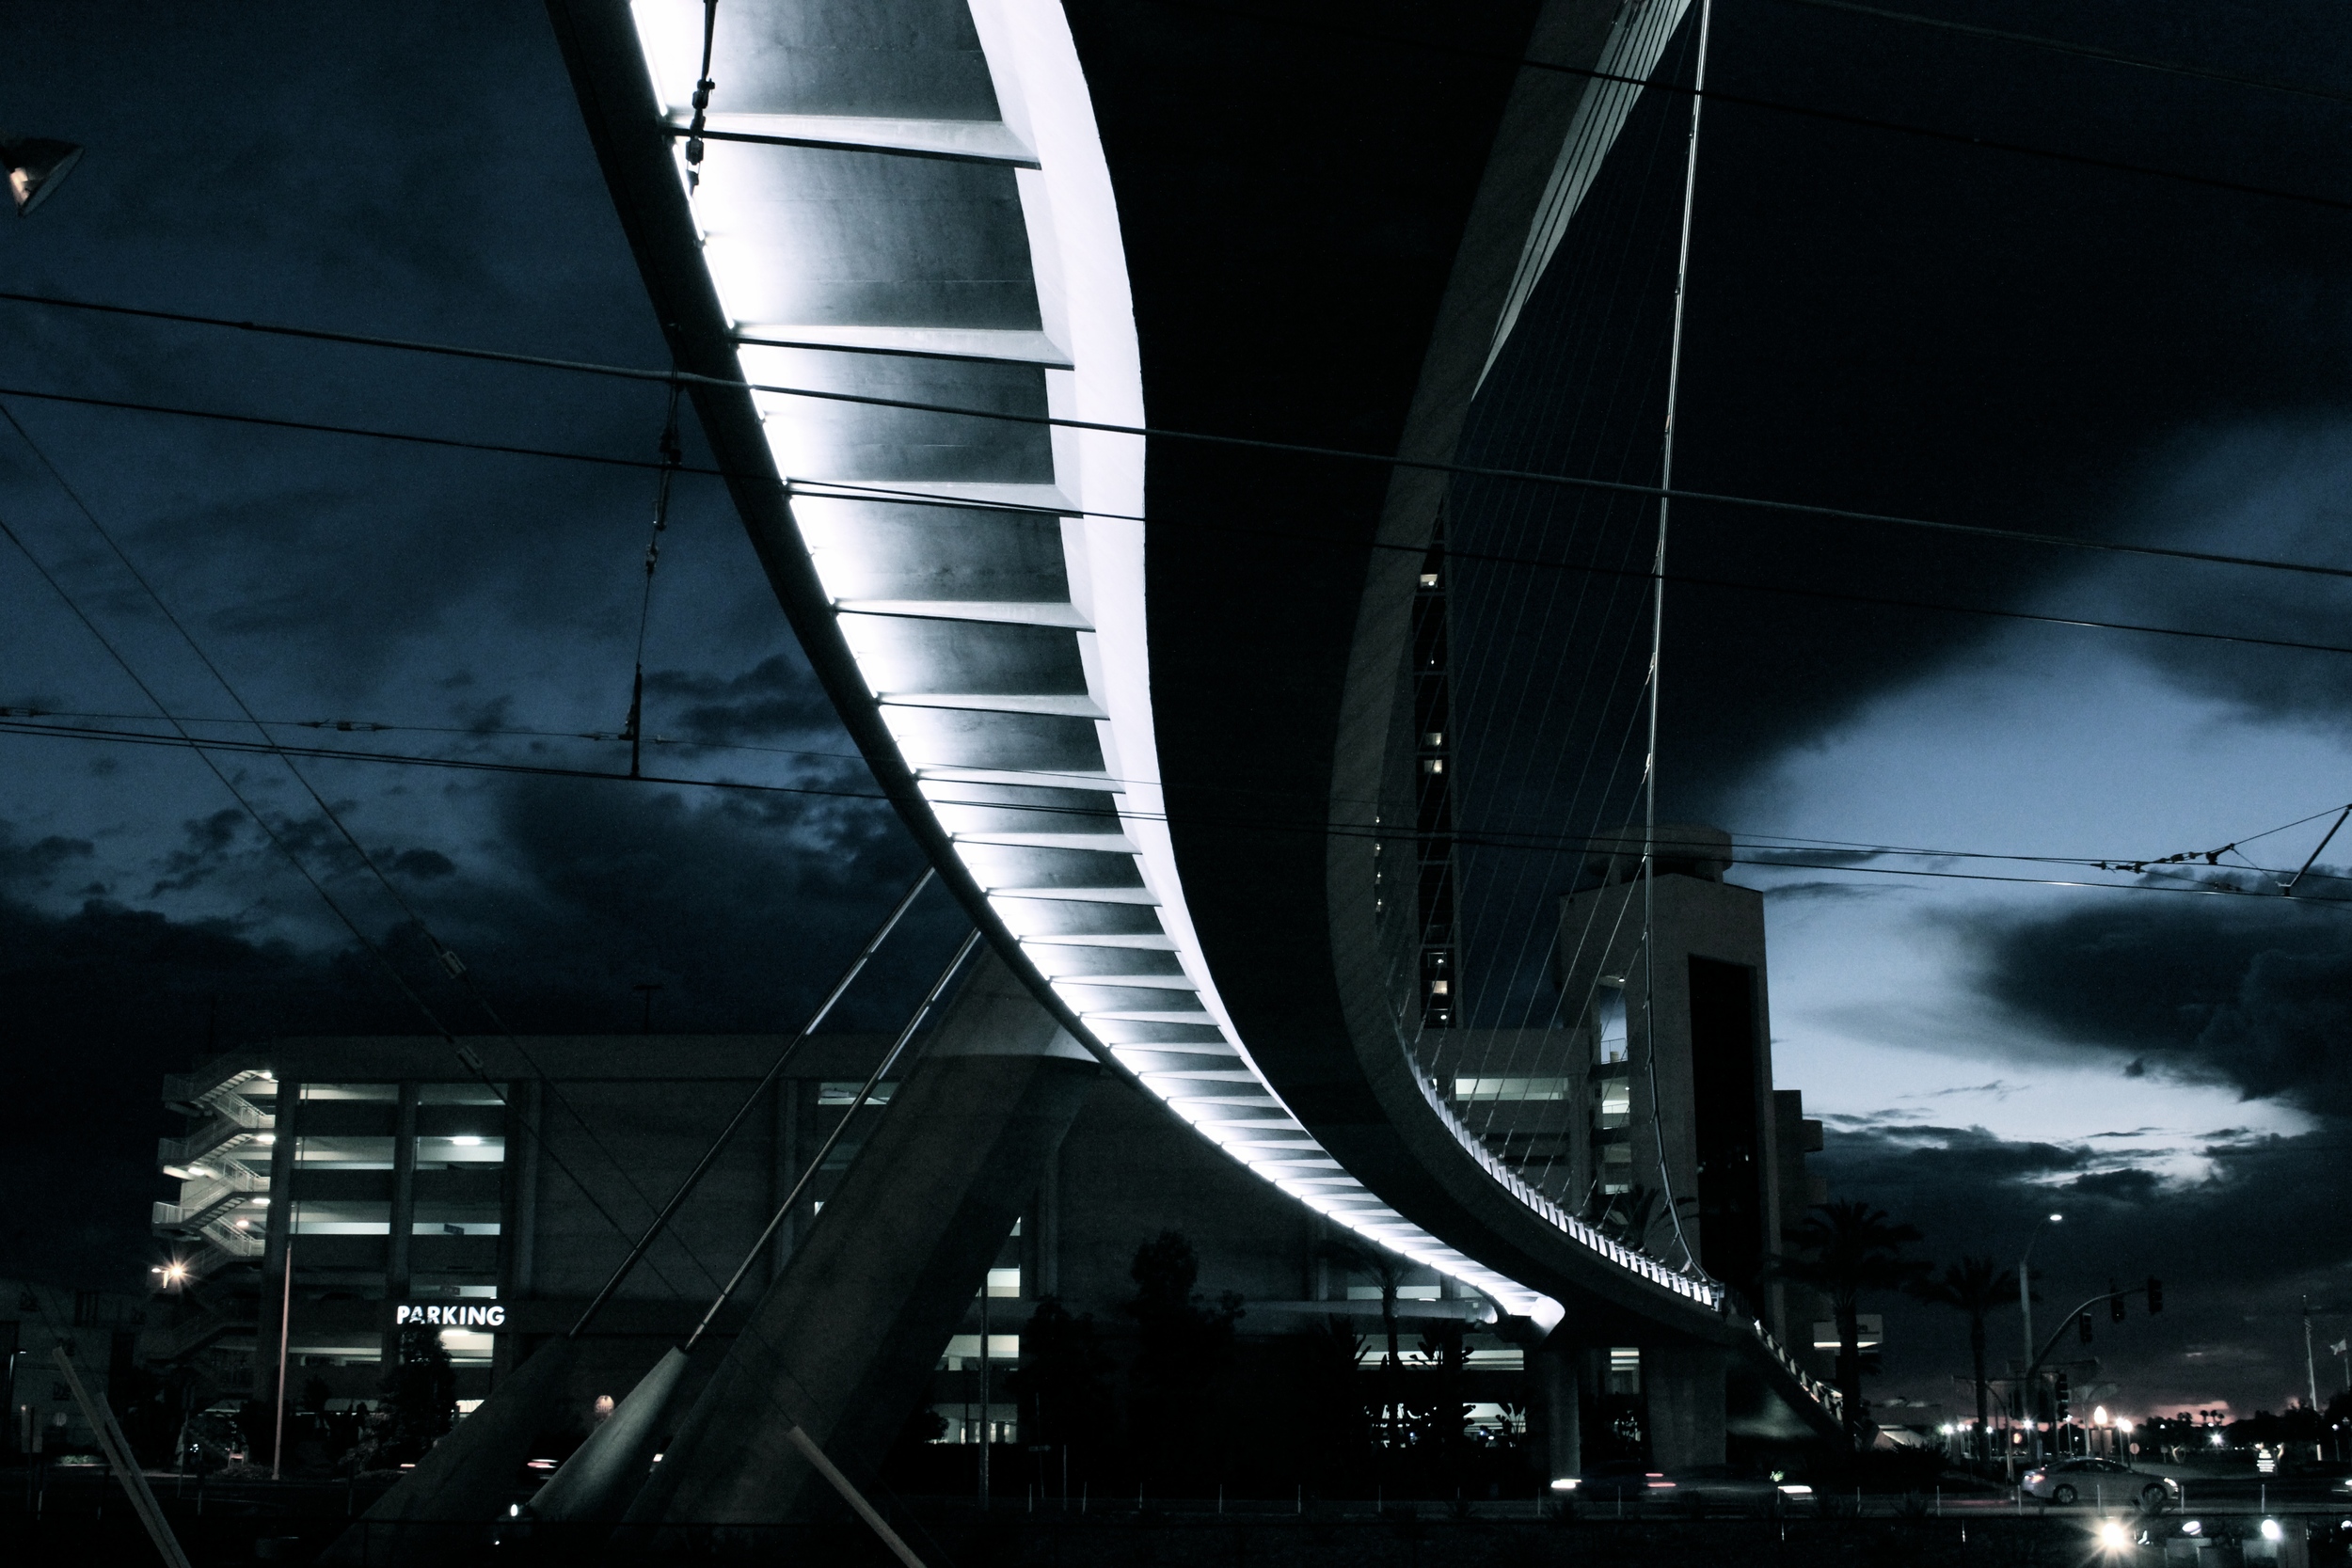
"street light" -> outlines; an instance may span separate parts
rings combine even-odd
[[[2018,1268],[2018,1276],[2024,1343],[2024,1374],[2030,1379],[2034,1370],[2035,1351],[2030,1303],[2029,1260],[2040,1236],[2048,1225],[2064,1221],[2062,1213],[2051,1212],[2037,1224],[2023,1251]],[[2024,1387],[2021,1379],[2020,1401],[2028,1401],[2026,1409],[2029,1419],[2034,1414],[2039,1401],[2031,1401],[2031,1391]]]

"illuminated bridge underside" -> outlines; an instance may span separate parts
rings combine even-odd
[[[1261,27],[1223,11],[1107,0],[725,0],[717,8],[705,157],[691,169],[684,146],[703,44],[699,0],[557,0],[551,8],[620,209],[683,368],[748,384],[743,393],[698,388],[696,403],[784,607],[876,774],[974,915],[1070,1029],[1232,1156],[1318,1211],[1548,1326],[1565,1307],[1735,1343],[1715,1289],[1614,1246],[1521,1188],[1413,1075],[1404,1045],[1334,1006],[1344,970],[1378,961],[1325,900],[1346,693],[1378,659],[1385,607],[1412,578],[1364,570],[1370,539],[1426,540],[1441,487],[1364,464],[1303,472],[1210,447],[757,390],[771,386],[1127,426],[1221,429],[1333,447],[1449,457],[1469,395],[1631,102],[1587,103],[1583,78],[1511,67],[1525,53],[1640,75],[1656,60],[1682,0],[1494,6],[1472,25],[1430,7],[1296,8],[1306,27]],[[1384,27],[1460,46],[1450,55],[1362,40]],[[1297,821],[1253,866],[1253,832]],[[1279,538],[1340,545],[1285,558]]]

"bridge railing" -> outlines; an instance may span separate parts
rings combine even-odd
[[[1842,1419],[1842,1395],[1808,1372],[1760,1319],[1721,1283],[1673,1269],[1608,1237],[1529,1184],[1463,1122],[1435,1080],[1417,1072],[1414,1078],[1424,1099],[1463,1148],[1499,1185],[1562,1232],[1620,1268],[1745,1324],[1764,1351],[1818,1403]]]
[[[1612,1263],[1687,1299],[1714,1309],[1722,1309],[1727,1293],[1720,1284],[1672,1268],[1603,1234],[1529,1184],[1463,1122],[1433,1080],[1416,1071],[1415,1080],[1424,1099],[1459,1143],[1496,1182],[1562,1232]]]

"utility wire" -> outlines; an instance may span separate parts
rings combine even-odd
[[[688,372],[540,356],[414,341],[293,327],[1,291],[0,301],[153,317],[194,325],[672,385],[695,385],[1019,423],[1222,445],[1469,476],[1730,506],[1865,524],[1911,528],[2053,546],[2352,578],[2351,567],[2080,538],[1723,493],[1670,490],[1661,485],[1460,464],[1438,463],[1365,451],[1151,426],[1134,426],[695,375]],[[15,388],[0,388],[0,395],[517,455],[728,478],[750,477],[717,468],[411,434]],[[1149,519],[1120,514],[967,502],[842,482],[788,478],[785,483],[797,493],[877,496],[976,510],[1010,510],[1136,521]],[[1333,546],[1342,548],[1409,546]]]
[[[2189,561],[2352,579],[2352,568],[2074,538],[1613,481],[1452,466],[1449,471],[1482,477],[1599,490],[1653,499],[1751,508],[1842,521],[1882,524],[2089,551]],[[2296,651],[2349,653],[2352,647],[1919,600],[1670,573],[1668,582],[2049,624],[2242,643]],[[0,395],[407,442],[506,454],[580,461],[635,468],[660,468],[663,465],[638,460],[263,418],[1,387]],[[837,499],[879,499],[966,511],[1144,521],[1142,517],[1069,508],[1035,508],[979,500],[961,501],[825,482],[789,483],[793,493]],[[1417,547],[1372,541],[1350,544],[1267,530],[1187,522],[1181,527],[1266,539],[1293,537],[1337,550],[1401,550],[1419,555]],[[1464,551],[1460,558],[1545,569],[1607,574],[1619,570],[1597,565]],[[723,471],[680,466],[675,471],[717,476]],[[1298,447],[1322,455],[1364,456]]]
[[[1492,50],[1249,12],[1195,0],[1152,0],[1163,6],[1225,14],[1273,27],[1311,30],[1413,50],[1599,82],[1626,84],[1665,95],[1688,95],[1797,118],[2118,173],[2126,173],[2204,188],[2352,213],[2352,199],[2280,188],[2017,142],[1712,88],[1704,93],[1662,79],[1653,81]]]
[[[753,784],[689,778],[630,777],[626,772],[561,768],[542,765],[315,749],[281,748],[298,754],[326,759],[666,786],[687,786],[891,803],[879,789]],[[1769,869],[1824,871],[2152,892],[2252,895],[2240,887],[2210,883],[2178,887],[1867,865],[1848,860],[1796,860],[1784,850],[1732,855],[1731,863]],[[85,729],[0,720],[0,734],[216,752],[239,752],[272,755],[277,749],[256,742],[225,741],[192,736]],[[1394,838],[1395,831],[1375,826],[1358,829],[1335,827],[1324,822],[1195,818],[1200,825],[1296,832],[1325,837]],[[1532,834],[1488,834],[1468,830],[1454,835],[1466,843],[1482,847],[1556,853],[1581,852],[1589,841],[1564,836],[1546,840]],[[1927,858],[2048,862],[2057,858],[1998,855],[1977,851],[1869,851],[1917,854]],[[1000,809],[1069,814],[1073,808],[1006,806],[1003,802],[940,800],[940,805],[982,804]],[[2096,865],[2096,862],[2066,860],[2057,863]],[[2315,902],[2352,906],[2351,898]],[[1166,820],[1155,814],[1137,814],[1149,819]]]
[[[640,771],[642,748],[644,650],[649,624],[651,594],[660,557],[661,538],[668,526],[668,514],[673,483],[682,458],[678,434],[678,410],[681,388],[674,384],[670,389],[666,420],[660,444],[661,466],[650,531],[644,560],[644,578],[636,641],[632,692],[624,734],[630,746],[630,774],[635,777]],[[707,81],[698,90],[698,98],[707,100]]]
[[[434,1034],[453,1048],[462,1063],[503,1107],[510,1108],[508,1098],[488,1074],[478,1054],[456,1036],[380,947],[367,936],[351,914],[331,895],[262,813],[199,741],[182,732],[177,741],[190,748],[290,866],[300,876],[358,946],[385,973],[398,991],[420,1012]],[[57,580],[2,515],[0,535],[12,544],[82,626],[168,721],[168,709],[128,659]],[[529,1130],[549,1160],[579,1190],[591,1208],[624,1238],[629,1233],[578,1174],[534,1128]],[[153,743],[168,743],[167,737],[151,736]],[[675,1294],[677,1287],[661,1275]]]
[[[437,963],[518,1055],[650,1212],[655,1209],[628,1164],[619,1159],[510,1029],[472,977],[469,968],[361,846],[342,816],[289,756],[278,751],[275,754],[359,863],[432,950]],[[276,740],[263,729],[238,689],[172,610],[82,496],[5,404],[0,403],[0,417],[16,435],[237,709],[274,750]],[[470,1048],[458,1046],[461,1057],[469,1053]]]
[[[2352,105],[2352,94],[2313,85],[2289,82],[2216,68],[2131,55],[2093,45],[1900,11],[1845,0],[1782,0],[1789,4],[2078,56],[2139,70],[2307,98],[2344,105]]]
[[[879,790],[682,777],[631,776],[622,771],[578,768],[498,759],[456,758],[334,749],[277,746],[262,742],[0,720],[0,734],[161,746],[262,755],[287,753],[322,760],[361,762],[500,773],[887,802]],[[2130,871],[2202,860],[2206,851],[2147,859],[1985,851],[1753,833],[1735,836],[1735,847],[1753,851],[1739,863],[1825,869],[1867,869],[1843,861],[1827,864],[1776,858],[1795,854],[1991,861]],[[1454,834],[1478,847],[1555,854],[1584,853],[1604,837],[1471,829]],[[1326,837],[1391,838],[1396,832],[1379,827],[1354,829],[1271,817],[1201,816],[1188,819],[1205,826],[1311,832]],[[1107,812],[1079,807],[941,797],[936,803],[947,807],[986,805],[996,811],[1098,819]],[[2333,808],[2236,842],[2247,843],[2332,814]],[[1129,812],[1138,821],[1168,823],[1168,813]],[[1662,848],[1684,847],[1677,839],[1660,839]],[[2268,876],[2283,868],[2248,867]]]

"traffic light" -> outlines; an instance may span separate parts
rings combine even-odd
[[[2093,1326],[2091,1314],[2087,1308],[2076,1315],[2076,1324],[2080,1340],[2084,1344],[2091,1343],[2093,1339]]]
[[[2126,1322],[2126,1312],[2124,1293],[2111,1278],[2109,1291],[2110,1321],[2119,1323]]]
[[[2062,1370],[2055,1372],[2055,1396],[2058,1418],[2062,1423],[2067,1418],[2071,1408],[2071,1381],[2068,1373]]]
[[[2151,1316],[2160,1313],[2163,1309],[2163,1286],[2159,1279],[2153,1275],[2148,1277],[2145,1283],[2145,1291],[2147,1310]]]

